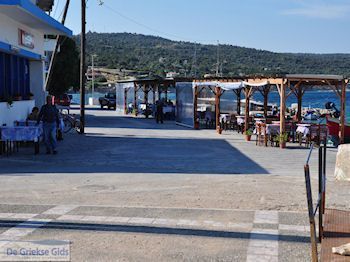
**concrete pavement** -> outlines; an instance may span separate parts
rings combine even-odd
[[[295,148],[284,150],[273,148],[256,147],[254,142],[246,143],[240,135],[230,132],[224,133],[221,137],[210,130],[195,131],[177,126],[173,123],[157,125],[151,120],[121,117],[110,111],[90,110],[87,115],[87,134],[83,136],[71,132],[60,144],[58,156],[32,155],[32,148],[24,148],[14,155],[0,158],[0,180],[2,187],[0,194],[0,222],[1,232],[8,236],[7,231],[22,223],[32,224],[34,220],[42,220],[40,226],[25,234],[19,233],[19,238],[27,240],[44,239],[71,240],[72,261],[279,261],[309,261],[310,248],[308,242],[308,230],[303,166],[308,150]],[[334,170],[335,150],[329,150],[328,155],[328,186],[327,205],[337,207],[348,208],[346,185],[335,182],[331,175]],[[316,186],[317,152],[313,152],[312,163],[314,190]]]

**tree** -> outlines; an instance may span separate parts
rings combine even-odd
[[[65,38],[61,43],[60,52],[56,56],[55,62],[53,66],[52,80],[48,88],[49,93],[53,95],[60,95],[67,92],[71,87],[76,91],[79,87],[79,53],[77,50],[76,44],[74,40],[69,38]]]

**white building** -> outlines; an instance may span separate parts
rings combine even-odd
[[[34,0],[0,0],[0,125],[6,125],[11,126],[15,120],[24,120],[30,112],[33,106],[41,106],[45,101],[46,92],[44,88],[44,64],[45,58],[44,39],[44,35],[61,35],[72,36],[72,31],[65,27],[59,22],[54,19],[37,6],[38,1]],[[16,96],[22,96],[22,101],[15,101],[11,106],[7,101]],[[34,100],[30,100],[30,94],[34,94]]]

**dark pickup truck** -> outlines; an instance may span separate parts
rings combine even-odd
[[[105,97],[100,97],[99,100],[99,102],[102,110],[105,106],[106,107],[109,109],[116,109],[116,94],[114,93],[109,93],[104,96]]]

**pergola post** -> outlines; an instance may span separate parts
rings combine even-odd
[[[124,91],[124,113],[125,115],[128,114],[127,99],[128,88],[125,88]]]
[[[297,92],[297,98],[298,106],[297,111],[298,109],[297,114],[297,118],[298,122],[301,122],[302,120],[302,100],[303,94],[301,84],[299,87],[298,85]]]
[[[199,129],[199,123],[197,119],[198,102],[198,86],[194,86],[194,90],[192,91],[194,91],[193,102],[193,107],[194,113],[193,111],[194,117],[194,127],[195,129]]]
[[[280,132],[281,138],[285,133],[285,122],[286,104],[286,93],[284,81],[282,81],[282,82],[279,89],[280,93]],[[280,139],[280,146],[281,148],[285,148],[285,141],[282,141],[282,139]]]
[[[249,120],[250,104],[250,93],[251,87],[246,87],[244,88],[245,98],[245,121],[244,130],[244,134],[246,134],[246,133],[249,128]]]
[[[340,140],[340,144],[344,144],[345,142],[345,123],[346,105],[346,84],[345,80],[342,81],[341,94],[341,107],[340,124],[340,136],[339,134]]]
[[[146,84],[144,86],[144,91],[143,89],[144,93],[144,103],[146,106],[146,108],[145,117],[148,118],[148,112],[147,108],[148,102],[149,86],[150,85]]]
[[[221,89],[220,87],[216,87],[215,90],[215,113],[216,115],[215,120],[216,126],[216,130],[219,134],[221,133],[220,118],[220,103]]]
[[[162,90],[161,85],[158,85],[158,100],[160,101],[161,100],[161,96]]]
[[[259,88],[259,90],[263,97],[264,101],[264,117],[267,118],[268,106],[268,96],[270,92],[271,86],[269,84],[266,86],[262,87],[262,89]]]
[[[155,90],[157,85],[155,84],[152,85],[153,100],[153,104],[155,107],[156,99],[156,90]]]
[[[241,113],[241,95],[242,89],[240,88],[238,89],[233,90],[236,95],[237,102],[237,106],[236,110],[238,115],[242,114]]]
[[[138,114],[137,99],[138,84],[136,83],[134,83],[134,113],[136,117]]]
[[[167,84],[165,84],[165,102],[169,101],[168,100],[168,89],[169,85]]]

